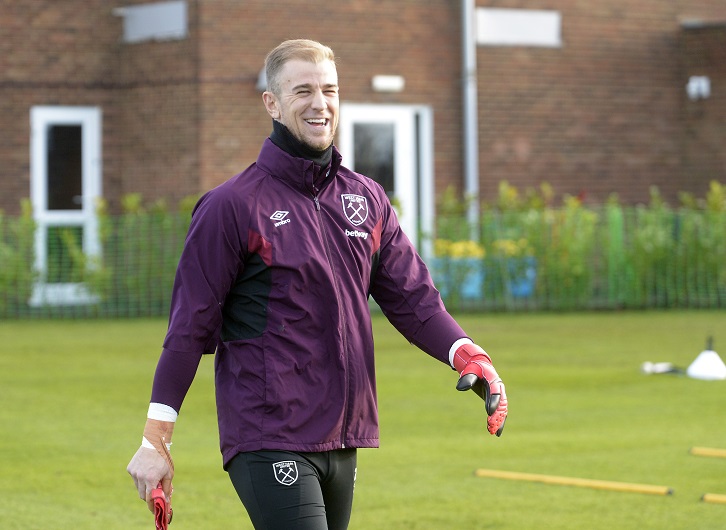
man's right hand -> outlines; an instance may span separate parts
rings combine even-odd
[[[173,471],[168,465],[165,457],[160,454],[156,449],[149,448],[141,446],[132,458],[126,469],[133,479],[141,499],[146,501],[150,511],[154,512],[154,504],[151,494],[160,482],[168,501],[171,498]]]
[[[147,419],[144,431],[144,439],[142,445],[137,451],[127,466],[127,470],[133,479],[141,499],[146,501],[150,511],[154,512],[154,504],[151,494],[160,482],[168,502],[171,498],[172,488],[172,481],[174,474],[174,466],[169,449],[173,432],[174,422],[170,422],[151,419]]]

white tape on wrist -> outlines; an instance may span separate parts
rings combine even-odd
[[[166,404],[151,402],[148,409],[147,418],[167,422],[174,422],[177,420],[178,414],[176,410]]]
[[[142,441],[141,445],[142,447],[156,450],[156,449],[153,444],[151,444],[146,437],[142,436]],[[166,445],[168,450],[170,450],[172,445],[172,443],[168,443],[164,445]]]
[[[474,344],[472,340],[466,337],[456,340],[449,350],[449,362],[452,368],[454,368],[454,356],[459,347],[465,344]]]
[[[147,418],[150,419],[160,421],[175,423],[178,416],[178,412],[166,404],[151,402],[148,409]],[[142,436],[142,441],[141,446],[147,448],[157,450],[157,448],[144,436]],[[170,451],[172,443],[166,443],[166,448]]]

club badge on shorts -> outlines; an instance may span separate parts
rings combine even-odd
[[[354,194],[343,194],[341,195],[343,206],[343,210],[346,217],[354,226],[359,226],[368,218],[368,212],[367,199],[362,196]]]
[[[272,464],[275,478],[281,485],[289,486],[295,483],[298,478],[298,469],[295,461],[280,461]]]

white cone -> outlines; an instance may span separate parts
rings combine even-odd
[[[726,365],[717,353],[711,350],[705,350],[699,354],[687,369],[686,373],[690,377],[705,380],[721,380],[726,379]]]

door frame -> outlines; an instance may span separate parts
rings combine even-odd
[[[81,283],[51,283],[47,282],[48,262],[47,244],[48,238],[48,228],[60,226],[83,227],[82,248],[85,256],[98,257],[101,253],[96,207],[102,193],[102,122],[101,109],[97,107],[71,106],[35,106],[30,109],[31,132],[30,145],[30,183],[31,201],[36,228],[35,235],[35,269],[38,276],[29,303],[33,307],[51,305],[74,305],[95,303],[98,299]],[[81,208],[76,210],[48,210],[48,128],[57,125],[81,125],[82,170],[81,181],[82,187]]]
[[[355,170],[353,127],[357,123],[394,123],[396,150],[394,154],[394,186],[396,190],[395,200],[402,206],[397,213],[402,229],[424,257],[432,256],[432,238],[435,220],[434,185],[433,110],[425,105],[370,104],[342,102],[340,106],[340,116],[338,146],[344,159],[344,165]]]

